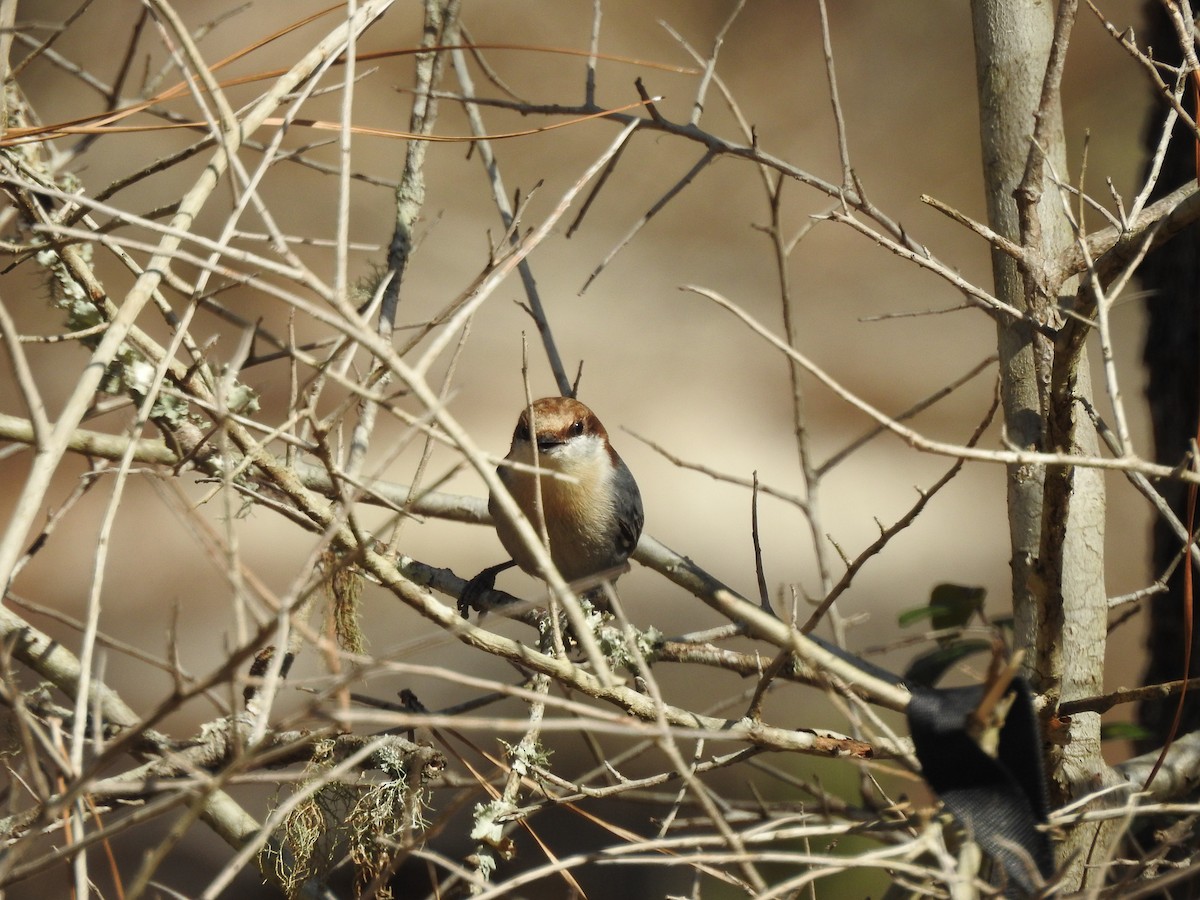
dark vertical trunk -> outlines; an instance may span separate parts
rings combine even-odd
[[[1152,422],[1156,460],[1171,466],[1182,461],[1197,430],[1197,411],[1200,404],[1200,227],[1193,224],[1147,257],[1139,273],[1141,284],[1150,294],[1146,302],[1148,312],[1144,359],[1148,374],[1147,393]],[[1182,678],[1185,652],[1183,569],[1180,565],[1169,580],[1169,592],[1155,596],[1149,603],[1148,658],[1143,683],[1153,684]],[[1161,196],[1196,177],[1196,141],[1184,125],[1178,124],[1166,156],[1155,196]],[[1157,59],[1176,65],[1183,61],[1178,41],[1159,2],[1146,3],[1147,29],[1143,43],[1153,47]],[[1157,697],[1143,702],[1138,711],[1139,722],[1154,734],[1144,742],[1144,751],[1161,745],[1170,728],[1178,703],[1178,697]],[[1155,574],[1161,574],[1180,551],[1180,541],[1163,520],[1156,519],[1153,532],[1153,563]],[[1153,107],[1144,140],[1148,155],[1154,152],[1168,108],[1164,100]],[[1159,490],[1182,520],[1185,511],[1186,491],[1178,481],[1159,484]],[[1187,697],[1180,734],[1200,727],[1200,692],[1192,691]],[[1200,643],[1194,633],[1190,675],[1200,675]],[[1194,114],[1193,94],[1188,90],[1185,105]]]

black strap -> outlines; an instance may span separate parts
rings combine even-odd
[[[1033,892],[1055,871],[1048,836],[1036,827],[1046,822],[1048,810],[1040,734],[1028,684],[1018,677],[1009,689],[1017,694],[1000,731],[997,757],[988,756],[967,732],[967,718],[983,698],[983,686],[939,689],[915,687],[907,713],[911,733],[926,780],[976,843],[1002,866],[1009,880],[1005,896],[1020,897]]]

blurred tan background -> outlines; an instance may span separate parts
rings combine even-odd
[[[650,132],[637,135],[575,237],[562,226],[529,257],[568,371],[584,360],[580,397],[597,411],[642,487],[647,531],[745,593],[756,592],[748,491],[672,465],[633,435],[658,443],[688,461],[801,494],[785,361],[726,313],[679,286],[701,285],[725,295],[782,335],[778,286],[769,240],[753,227],[769,220],[761,176],[748,162],[720,158],[673,200],[580,296],[586,278],[625,233],[700,157],[700,146]],[[919,201],[924,192],[983,220],[972,41],[967,4],[955,0],[905,3],[841,0],[831,4],[832,38],[852,162],[871,200],[964,277],[990,288],[988,247]],[[802,351],[875,406],[899,414],[994,352],[993,326],[977,311],[894,317],[960,306],[957,292],[843,227],[824,222],[801,242],[790,263]],[[161,655],[174,606],[180,607],[183,664],[196,674],[212,667],[232,641],[229,589],[221,569],[145,481],[134,479],[123,502],[105,579],[103,630]],[[858,576],[840,603],[854,650],[896,639],[898,611],[923,604],[938,581],[983,585],[994,616],[1008,610],[1008,552],[1001,468],[974,464]],[[752,0],[730,29],[717,66],[765,150],[831,182],[841,177],[815,3]],[[1081,13],[1068,63],[1065,103],[1074,182],[1088,134],[1087,188],[1107,198],[1106,177],[1127,200],[1136,194],[1149,89],[1140,72],[1087,12]],[[422,240],[403,289],[399,321],[421,323],[465,289],[502,231],[478,160],[462,144],[431,146]],[[555,391],[514,277],[477,314],[453,383],[451,407],[480,443],[502,456],[521,403],[521,333],[528,332],[535,395]],[[951,464],[879,438],[831,473],[821,489],[822,528],[852,559]],[[733,5],[728,2],[612,0],[603,4],[602,52],[681,65],[692,64],[660,20],[706,54]],[[523,223],[534,227],[618,131],[612,123],[594,122],[494,145],[508,192],[537,190]],[[97,528],[109,495],[105,481],[71,514],[15,585],[19,594],[80,616],[91,581]],[[585,49],[590,38],[591,4],[581,2],[466,2],[464,19],[477,41]],[[764,496],[759,521],[767,583],[777,602],[796,584],[802,595],[819,594],[809,526],[795,508]],[[282,162],[268,176],[262,193],[286,231],[333,239],[336,179]],[[234,523],[242,557],[278,592],[301,581],[314,539],[261,510]],[[368,590],[366,609],[371,652],[452,666],[477,663],[382,594]],[[1109,478],[1109,595],[1145,587],[1149,512],[1121,477]],[[535,103],[578,103],[584,96],[584,60],[534,52],[494,51],[487,58],[515,92]],[[497,538],[485,529],[430,521],[405,526],[404,553],[467,577],[502,557]],[[99,0],[54,48],[109,79],[139,5],[131,0]],[[636,566],[620,593],[635,622],[673,634],[719,624],[706,606]],[[609,107],[634,102],[639,75],[667,117],[681,121],[690,113],[696,78],[602,61],[596,98]],[[181,134],[106,137],[81,160],[78,176],[93,195],[119,176],[193,139]],[[356,89],[355,122],[399,130],[407,126],[411,59],[383,61]],[[1149,454],[1139,362],[1143,298],[1120,305],[1112,317],[1124,394],[1140,451]],[[201,45],[207,59],[218,59],[322,4],[257,2],[213,31]],[[990,371],[914,420],[921,432],[946,440],[965,441],[986,410],[993,388]],[[811,442],[819,462],[867,429],[870,422],[806,377]],[[93,111],[99,100],[50,64],[40,61],[24,81],[33,105],[47,121]],[[59,328],[37,271],[27,264],[0,280],[0,291],[29,333]],[[359,184],[353,188],[351,239],[385,245],[392,230],[390,190]],[[169,677],[110,653],[107,676],[136,708],[149,707],[169,689]],[[656,671],[675,702],[698,708],[744,687],[729,677],[678,672]],[[810,690],[789,689],[768,709],[778,724],[841,727]],[[363,52],[415,44],[420,24],[415,9],[399,3],[359,46]],[[321,21],[240,61],[228,75],[284,66],[329,26]],[[399,178],[404,145],[380,138],[358,138],[353,168],[389,179]],[[74,345],[36,352],[39,375],[63,380],[50,402],[65,396],[84,357]],[[175,199],[187,187],[173,177],[149,180],[112,201],[138,213]],[[1136,679],[1141,628],[1136,621],[1113,636],[1111,686]],[[278,362],[244,374],[276,416],[287,402],[287,372]],[[454,684],[381,681],[366,688],[385,697],[407,685],[432,709],[464,699]],[[283,332],[287,311],[276,301],[244,291],[225,295],[228,305]],[[828,199],[797,183],[784,190],[788,230],[829,207]],[[237,345],[237,331],[203,314],[192,331],[200,341],[220,335],[213,354],[228,359]],[[701,125],[725,137],[742,141],[715,87]],[[76,4],[45,0],[20,7],[19,18],[59,22]],[[3,461],[4,497],[10,504],[28,462],[20,455]],[[539,120],[485,109],[492,132],[529,128]],[[467,134],[461,110],[444,101],[437,133]],[[324,279],[333,278],[332,251],[305,247],[301,255]],[[189,21],[199,25],[234,3],[180,4]],[[1101,4],[1119,26],[1137,25],[1138,3]],[[215,230],[230,203],[228,190],[210,208],[201,230]],[[462,472],[445,489],[482,495],[480,479]],[[337,117],[335,94],[305,107],[305,116]],[[406,483],[416,458],[410,450],[384,474]],[[331,136],[297,127],[284,141],[293,148]],[[531,580],[512,573],[500,583],[514,592],[535,592]],[[453,453],[437,450],[430,471],[437,475],[456,465]],[[100,269],[117,295],[129,280],[106,263]],[[354,256],[355,276],[366,275],[381,253]],[[0,391],[3,412],[22,412],[8,383]],[[65,464],[59,491],[65,495],[82,465]],[[387,456],[386,432],[378,434],[374,459]],[[73,645],[72,631],[38,621]],[[321,670],[305,660],[297,683]],[[879,660],[902,667],[909,650]],[[335,147],[311,153],[333,163]],[[496,94],[476,71],[480,93]],[[302,339],[318,332],[297,321]],[[258,88],[232,91],[243,102]],[[223,529],[219,503],[210,518]]]

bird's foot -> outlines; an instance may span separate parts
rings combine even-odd
[[[481,602],[484,595],[494,589],[496,577],[501,572],[515,565],[515,561],[510,560],[503,563],[488,567],[481,571],[467,582],[459,597],[457,608],[463,619],[468,618],[472,608],[482,612],[486,611],[486,607]]]

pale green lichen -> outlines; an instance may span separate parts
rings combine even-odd
[[[105,324],[107,320],[83,287],[78,283],[57,251],[43,248],[34,258],[50,274],[52,302],[66,313],[66,328],[72,332],[84,331]],[[106,370],[97,389],[105,394],[130,396],[141,405],[155,387],[156,367],[128,343],[122,343]],[[159,389],[148,415],[172,428],[181,424],[189,413],[188,405],[182,398]],[[91,262],[92,245],[81,244],[77,250],[84,261]],[[94,348],[102,336],[98,333],[81,339],[83,346]]]
[[[639,672],[645,663],[653,658],[656,648],[663,640],[663,634],[653,626],[643,630],[632,629],[627,633],[610,621],[599,628],[596,633],[599,646],[607,662],[615,669],[621,668],[634,673]]]
[[[514,805],[501,799],[496,799],[488,802],[476,804],[473,818],[474,824],[470,834],[471,838],[492,847],[500,846],[503,842],[504,818],[512,815],[516,809]]]
[[[260,410],[259,394],[248,386],[237,382],[228,390],[225,398],[226,406],[231,412],[241,415],[250,415]]]
[[[75,278],[57,251],[47,248],[34,255],[37,263],[49,273],[51,297],[54,303],[66,313],[66,329],[71,332],[89,331],[108,322],[101,310]],[[156,366],[127,343],[123,343],[109,363],[98,387],[101,392],[112,395],[128,395],[141,405],[156,387]],[[179,395],[162,389],[159,385],[148,416],[170,428],[179,427],[190,414],[189,404]],[[225,399],[226,407],[235,414],[250,415],[260,410],[259,395],[251,387],[235,382],[228,389]],[[91,262],[93,247],[88,244],[81,244],[77,249],[84,262]],[[101,336],[99,332],[81,339],[83,345],[90,348],[97,346]]]
[[[405,844],[407,832],[421,833],[425,828],[426,795],[410,785],[404,755],[394,748],[385,746],[374,754],[373,761],[386,775],[382,781],[363,778],[356,783],[325,782],[286,816],[278,832],[278,846],[265,848],[260,857],[260,867],[271,870],[288,897],[298,897],[308,886],[323,883],[339,861],[347,857],[354,866],[356,897],[379,876],[390,868],[397,846]],[[325,741],[317,747],[301,784],[311,784],[326,779],[333,764],[333,741]],[[392,898],[388,889],[377,887],[372,897]]]
[[[551,752],[537,741],[528,742],[523,741],[515,745],[511,745],[501,740],[505,750],[512,770],[523,777],[532,774],[536,768],[548,769]]]

